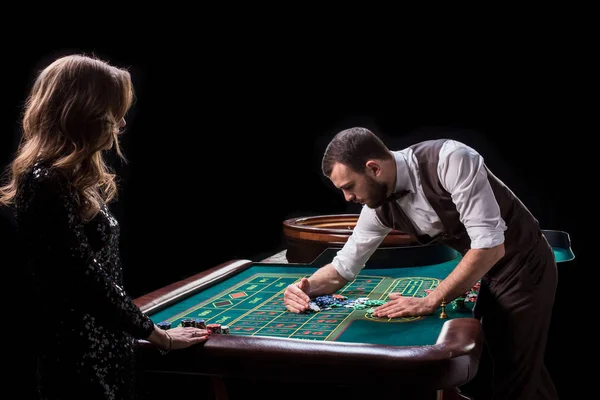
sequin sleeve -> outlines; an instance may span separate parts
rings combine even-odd
[[[147,338],[154,328],[154,323],[135,304],[120,285],[107,273],[104,265],[95,258],[82,223],[76,212],[76,198],[67,190],[67,186],[58,175],[47,170],[38,170],[25,178],[17,204],[19,209],[19,229],[29,248],[38,258],[37,266],[34,272],[44,285],[53,285],[52,290],[60,296],[78,296],[77,301],[83,304],[108,325],[127,332],[137,338]]]

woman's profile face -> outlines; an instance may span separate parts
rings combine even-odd
[[[118,130],[117,134],[119,134],[126,125],[126,122],[124,118],[122,118],[118,125]]]

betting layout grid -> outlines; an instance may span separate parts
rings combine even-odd
[[[367,297],[359,297],[352,299],[347,296],[340,294],[334,294],[330,295],[323,295],[311,298],[308,309],[303,313],[314,313],[322,311],[327,311],[336,308],[343,307],[358,310],[366,309],[367,316],[372,316],[375,308],[386,303],[386,301],[381,299],[370,299]],[[181,321],[181,326],[186,327],[195,327],[204,329],[208,329],[211,333],[224,334],[230,334],[230,326],[218,323],[209,323],[208,325],[204,319],[192,318],[183,318]],[[465,303],[470,302],[474,303],[477,299],[481,281],[477,281],[470,289],[465,292],[463,296],[455,298],[452,302],[452,307],[456,310],[467,310]],[[166,330],[172,327],[171,322],[163,321],[157,324],[158,327]],[[425,295],[431,293],[434,289],[424,289]]]

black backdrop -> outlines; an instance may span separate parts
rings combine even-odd
[[[420,63],[418,57],[391,62],[373,57],[326,58],[323,54],[217,51],[193,55],[157,48],[151,51],[132,48],[33,48],[8,67],[9,84],[3,94],[6,105],[2,114],[0,160],[5,166],[16,147],[21,106],[37,69],[56,56],[72,52],[94,54],[131,70],[137,95],[122,142],[129,164],[114,164],[121,177],[121,195],[113,207],[122,227],[122,248],[127,289],[133,297],[234,258],[261,259],[282,249],[281,221],[292,216],[350,212],[358,212],[320,174],[320,157],[328,139],[339,130],[356,125],[367,126],[382,135],[391,149],[398,149],[420,140],[437,137],[459,139],[481,151],[491,169],[506,182],[537,217],[543,228],[568,231],[576,254],[583,256],[582,196],[588,193],[575,183],[584,165],[589,130],[580,117],[592,108],[574,93],[580,76],[545,59],[517,59],[490,56],[473,60],[448,58]],[[568,325],[555,326],[556,347],[563,349],[570,337]],[[11,282],[19,282],[18,254],[14,266],[7,263]],[[567,366],[561,375],[564,382],[571,372]],[[11,239],[3,232],[3,245]]]

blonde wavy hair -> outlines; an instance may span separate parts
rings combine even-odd
[[[70,55],[57,59],[39,73],[26,100],[22,121],[22,135],[15,157],[6,170],[7,183],[0,188],[0,202],[10,206],[14,201],[22,178],[39,160],[46,163],[66,176],[78,196],[81,216],[85,221],[94,218],[102,203],[108,203],[117,196],[117,187],[114,174],[103,158],[103,151],[114,148],[121,159],[126,161],[118,142],[119,125],[134,102],[134,93],[130,73],[126,69],[113,66],[93,56],[81,55]]]

